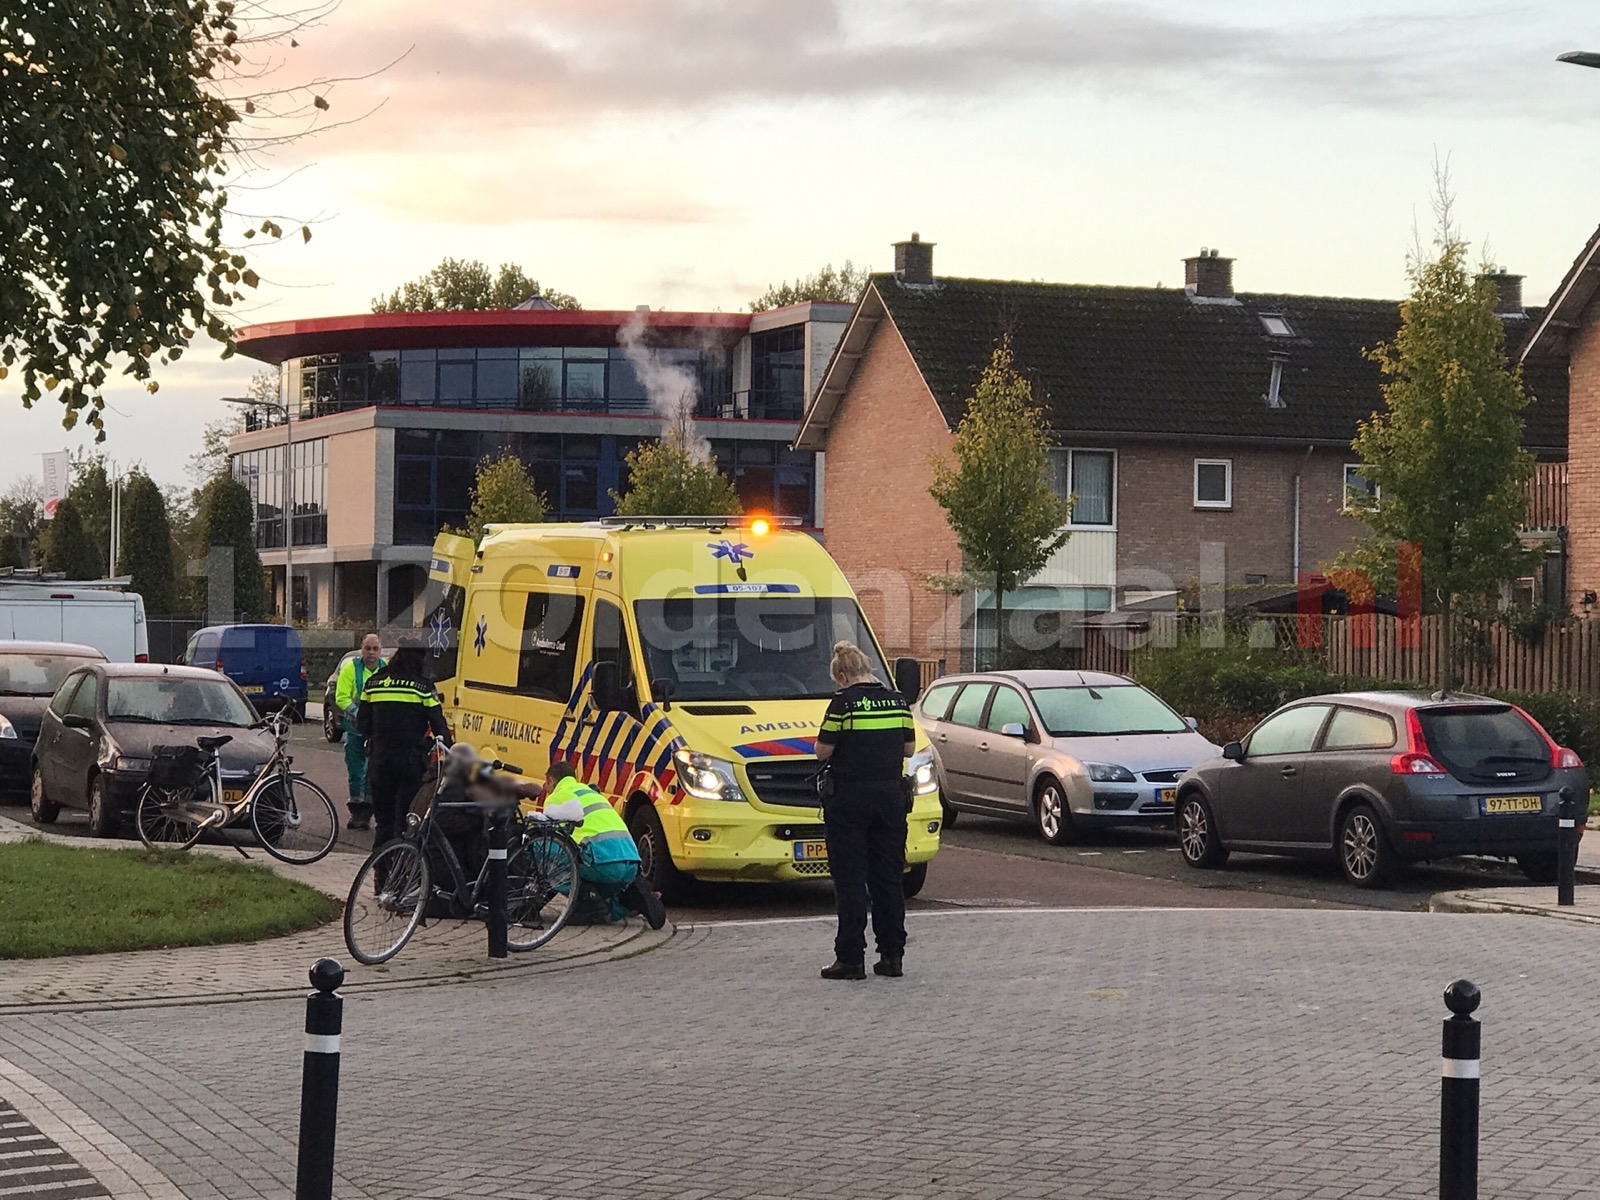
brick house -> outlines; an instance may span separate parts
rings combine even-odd
[[[1600,591],[1600,232],[1595,231],[1551,297],[1549,305],[1531,322],[1532,328],[1519,354],[1526,374],[1561,375],[1566,379],[1569,398],[1567,471],[1563,517],[1567,555],[1567,597],[1577,612],[1594,613],[1596,593]]]
[[[819,452],[819,518],[829,548],[857,589],[888,651],[956,663],[970,661],[976,627],[990,644],[993,596],[981,593],[953,599],[936,588],[937,578],[959,572],[962,558],[942,511],[929,496],[930,458],[949,454],[964,405],[999,338],[1010,337],[1018,366],[1049,416],[1057,487],[1077,496],[1071,538],[1040,574],[1006,599],[1013,637],[1023,645],[1093,614],[1133,604],[1159,604],[1192,587],[1290,586],[1356,540],[1365,528],[1347,512],[1349,489],[1365,487],[1349,445],[1361,421],[1381,405],[1379,372],[1362,352],[1394,337],[1399,323],[1396,301],[1234,292],[1231,260],[1207,251],[1186,260],[1184,288],[1141,288],[942,278],[933,273],[932,245],[916,237],[895,246],[895,272],[872,276],[802,421],[795,448]],[[1562,372],[1530,369],[1525,442],[1543,461],[1565,459],[1566,389]],[[1518,276],[1497,276],[1510,347],[1519,347],[1540,314],[1523,311]]]

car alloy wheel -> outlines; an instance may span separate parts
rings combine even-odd
[[[1177,823],[1181,851],[1186,863],[1196,868],[1207,869],[1222,865],[1228,856],[1228,851],[1222,847],[1210,809],[1201,795],[1191,794],[1180,802]]]
[[[1339,854],[1341,866],[1347,878],[1358,887],[1378,887],[1387,881],[1392,869],[1392,855],[1375,812],[1368,805],[1360,804],[1348,811],[1341,823],[1339,834]]]
[[[54,824],[59,816],[59,806],[48,799],[43,783],[41,770],[36,764],[32,774],[30,790],[30,809],[33,819],[40,824]]]
[[[1044,840],[1053,845],[1062,845],[1071,841],[1074,833],[1071,814],[1061,784],[1053,778],[1046,778],[1038,787],[1035,805],[1035,812],[1038,829]]]

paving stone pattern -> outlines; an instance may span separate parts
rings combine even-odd
[[[0,1014],[65,1009],[213,1002],[270,996],[303,996],[308,988],[307,970],[320,957],[334,957],[346,965],[348,990],[374,986],[412,986],[488,973],[565,969],[610,956],[635,954],[670,939],[673,931],[651,932],[640,918],[612,925],[568,927],[543,948],[497,960],[488,959],[485,926],[477,921],[431,921],[418,930],[404,950],[387,964],[367,968],[353,961],[344,944],[342,925],[338,921],[298,934],[258,942],[17,961],[0,959]],[[364,856],[335,853],[312,865],[284,864],[257,850],[251,861],[342,899],[346,895]],[[131,849],[125,844],[50,835],[50,841],[103,849]],[[17,823],[0,818],[0,842],[36,836]],[[189,852],[239,857],[227,847],[197,847]]]
[[[869,1197],[1079,1197],[1229,1200],[1436,1195],[1440,992],[1451,979],[1467,975],[1484,989],[1483,1194],[1505,1200],[1600,1197],[1585,1121],[1600,1099],[1600,1048],[1590,1011],[1600,943],[1592,927],[1523,916],[1248,910],[1035,910],[1019,913],[976,910],[913,917],[906,979],[832,985],[815,978],[831,947],[827,923],[800,921],[687,929],[652,954],[575,971],[476,978],[446,987],[358,992],[346,1004],[338,1161],[340,1197],[622,1198]],[[0,1017],[0,1057],[45,1080],[194,1196],[287,1197],[292,1190],[303,1006],[297,998],[256,1003]]]

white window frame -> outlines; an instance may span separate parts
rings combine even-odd
[[[1233,459],[1209,459],[1195,458],[1194,463],[1192,496],[1195,509],[1216,510],[1230,510],[1233,506]],[[1209,500],[1202,500],[1199,495],[1200,468],[1204,466],[1221,466],[1225,469],[1226,493],[1223,501]]]
[[[1348,515],[1359,515],[1360,511],[1351,501],[1352,490],[1349,481],[1350,473],[1354,471],[1358,472],[1365,464],[1357,462],[1353,463],[1348,462],[1343,465],[1342,486],[1342,502],[1341,511]],[[1367,480],[1374,509],[1381,506],[1381,487]]]
[[[1116,532],[1118,511],[1118,483],[1120,475],[1120,464],[1117,451],[1110,447],[1074,446],[1070,447],[1051,447],[1051,453],[1064,455],[1066,459],[1066,495],[1072,495],[1072,456],[1077,453],[1109,454],[1112,462],[1112,477],[1110,483],[1110,519],[1108,523],[1079,523],[1074,519],[1065,527],[1073,531],[1100,532]]]

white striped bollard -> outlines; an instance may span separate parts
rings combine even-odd
[[[1479,1091],[1480,1083],[1480,1023],[1471,1015],[1482,1001],[1479,989],[1469,981],[1458,980],[1445,989],[1444,1000],[1453,1015],[1443,1021],[1441,1082],[1440,1163],[1439,1200],[1478,1200]]]
[[[486,920],[489,958],[506,958],[508,953],[507,881],[508,813],[501,811],[490,815],[488,836],[487,907]]]
[[[1575,869],[1578,845],[1577,814],[1574,789],[1570,786],[1564,786],[1560,791],[1558,853],[1558,906],[1573,906],[1575,902]]]
[[[343,999],[336,993],[346,977],[342,965],[334,959],[319,959],[308,972],[315,991],[307,999],[297,1175],[295,1200],[331,1200],[336,1129]]]

